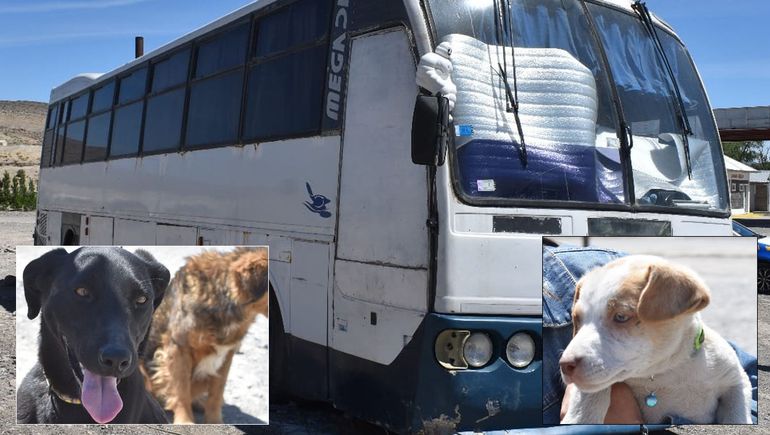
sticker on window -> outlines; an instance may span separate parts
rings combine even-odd
[[[480,192],[493,192],[496,190],[495,181],[491,179],[487,179],[489,180],[477,180],[477,190]]]
[[[474,129],[472,125],[465,124],[461,124],[459,125],[455,125],[455,133],[457,137],[465,137],[472,136],[474,132]]]

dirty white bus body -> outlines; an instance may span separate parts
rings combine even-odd
[[[254,3],[105,75],[82,75],[53,90],[41,164],[36,242],[40,244],[148,245],[269,244],[271,260],[271,385],[303,397],[329,401],[339,408],[398,431],[508,429],[542,424],[541,235],[730,235],[725,167],[710,107],[687,51],[664,23],[655,24],[678,85],[673,87],[650,35],[628,2],[565,0],[409,0],[385,2],[373,0],[275,0]],[[452,124],[425,122],[432,108],[450,103]],[[415,83],[420,67],[422,84],[444,95],[435,98]],[[451,130],[445,150],[433,133]],[[683,112],[692,132],[682,135]]]

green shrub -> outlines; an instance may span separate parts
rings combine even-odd
[[[0,209],[9,210],[34,210],[36,206],[37,194],[35,185],[32,179],[27,177],[26,173],[20,169],[12,179],[7,170],[5,171],[0,182]]]

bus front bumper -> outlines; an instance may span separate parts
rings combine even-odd
[[[542,319],[538,317],[482,316],[430,314],[424,320],[424,339],[422,343],[419,373],[415,399],[412,427],[427,433],[465,431],[500,430],[542,426]],[[448,329],[486,332],[493,342],[493,354],[490,363],[479,369],[449,370],[438,364],[434,347],[437,336],[443,331]],[[505,349],[508,338],[520,330],[529,333],[536,343],[535,358],[526,368],[516,369],[506,359]]]

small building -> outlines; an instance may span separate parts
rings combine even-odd
[[[749,185],[750,211],[765,212],[770,211],[770,171],[764,170],[749,173]]]
[[[770,208],[769,203],[769,181],[770,171],[758,171],[725,155],[725,159],[730,185],[731,206],[735,215],[754,211],[767,212]],[[721,141],[770,141],[770,106],[751,107],[715,109],[714,114],[718,125]]]
[[[751,212],[751,190],[750,186],[751,180],[751,174],[759,172],[755,169],[725,155],[725,163],[727,171],[729,184],[731,209],[733,214],[741,214]]]

